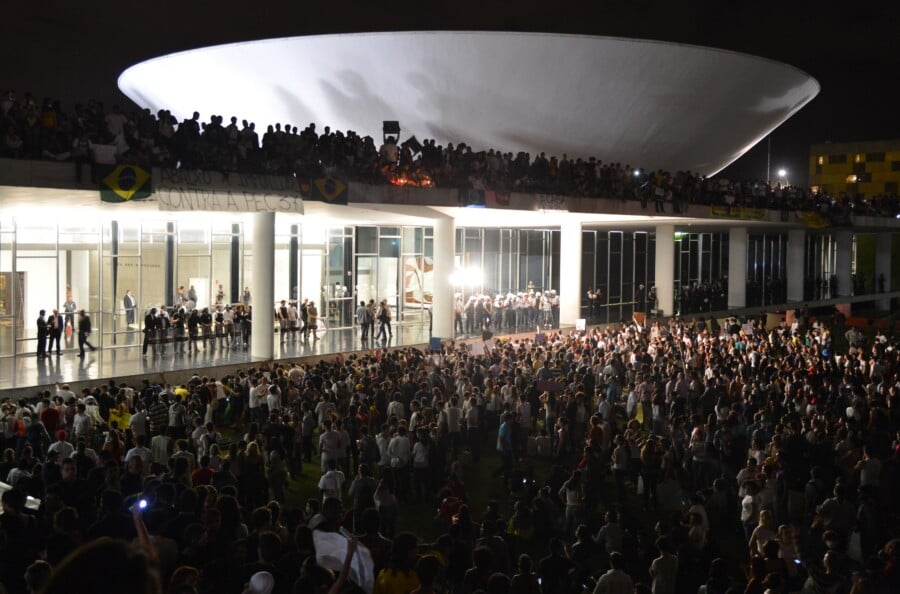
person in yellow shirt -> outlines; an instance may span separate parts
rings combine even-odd
[[[124,400],[120,400],[115,407],[111,408],[109,414],[109,426],[112,427],[114,422],[117,429],[121,431],[128,428],[130,425],[131,414],[129,412]]]
[[[173,392],[176,397],[181,401],[183,401],[187,399],[190,393],[186,386],[182,384],[174,388]]]
[[[415,534],[405,532],[397,535],[394,540],[391,555],[391,560],[387,567],[379,572],[375,582],[374,594],[407,594],[419,588],[421,584],[418,576],[414,569],[418,551],[418,544]]]

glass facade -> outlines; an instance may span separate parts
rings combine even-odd
[[[782,303],[786,303],[787,291],[787,235],[782,233],[764,233],[758,234],[752,233],[748,235],[746,305],[750,307]]]
[[[674,276],[673,283],[675,311],[681,314],[704,312],[727,307],[725,296],[727,292],[728,262],[728,232],[713,232],[693,233],[676,231],[674,235]]]
[[[831,298],[837,279],[837,243],[833,234],[808,234],[806,236],[804,298],[810,300]]]
[[[92,341],[96,346],[111,347],[139,344],[142,340],[142,319],[147,310],[172,305],[179,287],[194,298],[194,306],[200,308],[239,300],[240,288],[248,284],[252,273],[252,242],[243,233],[250,228],[243,222],[234,223],[208,213],[204,216],[182,216],[176,221],[153,217],[104,220],[96,217],[79,220],[68,219],[39,222],[33,218],[0,217],[0,357],[36,351],[37,317],[42,309],[49,315],[55,308],[66,316],[63,348],[76,348],[77,311],[83,309],[90,316],[93,329]],[[124,298],[129,290],[138,304],[134,313],[126,312]],[[284,248],[285,238],[277,232],[276,251]],[[276,269],[276,286],[287,275]]]
[[[582,232],[582,265],[581,288],[582,307],[586,318],[599,322],[605,323],[631,319],[635,304],[635,293],[639,285],[644,285],[647,292],[654,283],[655,273],[655,233],[644,230],[629,231],[589,229]],[[588,308],[587,291],[599,292],[599,298],[592,312]]]
[[[253,226],[249,216],[194,212],[169,219],[165,213],[151,213],[140,218],[117,219],[92,216],[54,220],[0,216],[0,357],[35,351],[38,310],[71,310],[72,331],[65,332],[64,347],[75,348],[75,311],[84,308],[93,320],[95,345],[106,347],[140,344],[143,314],[152,307],[170,306],[180,290],[194,297],[196,308],[243,301],[244,290],[253,286],[254,262]],[[362,300],[388,300],[399,323],[427,324],[434,285],[434,244],[432,227],[389,225],[325,225],[300,216],[280,215],[275,218],[275,299],[315,300],[328,327],[352,327],[357,303]],[[560,229],[468,228],[456,229],[454,267],[468,272],[454,289],[465,294],[572,290],[569,279],[560,279]],[[594,322],[616,322],[632,318],[639,284],[649,294],[655,283],[656,241],[653,229],[582,229],[581,278],[576,281],[585,317]],[[717,301],[727,294],[729,248],[727,231],[675,232],[673,251],[675,312],[683,313],[727,307]],[[783,233],[749,233],[747,243],[747,306],[784,302],[787,273],[787,236]],[[806,235],[805,264],[805,297],[810,300],[828,297],[836,265],[836,243],[831,233]],[[133,292],[138,310],[130,317],[124,307],[125,291]],[[587,291],[601,295],[589,308]],[[703,288],[716,288],[705,302]]]

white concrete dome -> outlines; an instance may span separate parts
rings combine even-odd
[[[372,136],[380,144],[382,120],[399,120],[402,140],[412,135],[445,143],[467,142],[475,150],[495,149],[601,159],[642,167],[715,173],[730,164],[816,96],[820,86],[811,76],[789,65],[730,51],[663,42],[592,36],[482,32],[399,32],[292,37],[221,45],[162,56],[127,68],[119,77],[119,89],[138,104],[154,111],[167,108],[180,120],[199,110],[203,122],[212,114],[254,121],[260,134],[275,121],[303,127],[310,123]]]

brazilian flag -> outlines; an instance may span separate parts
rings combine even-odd
[[[120,164],[99,172],[101,200],[105,202],[117,203],[148,198],[151,193],[151,178],[150,173],[137,165]]]
[[[310,191],[310,199],[318,201],[323,201],[332,204],[348,205],[348,184],[337,177],[328,176],[328,177],[314,179]]]

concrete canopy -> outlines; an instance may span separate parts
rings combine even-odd
[[[203,122],[213,114],[256,122],[260,136],[275,121],[303,127],[310,123],[371,136],[380,144],[382,120],[399,120],[402,140],[410,136],[470,145],[475,151],[494,149],[598,159],[651,169],[688,170],[710,175],[726,167],[810,101],[819,91],[818,81],[792,66],[745,54],[688,45],[618,38],[524,33],[463,32],[399,32],[292,37],[221,45],[163,56],[131,66],[119,76],[119,89],[138,104],[151,110],[168,109],[180,120],[199,110]]]

